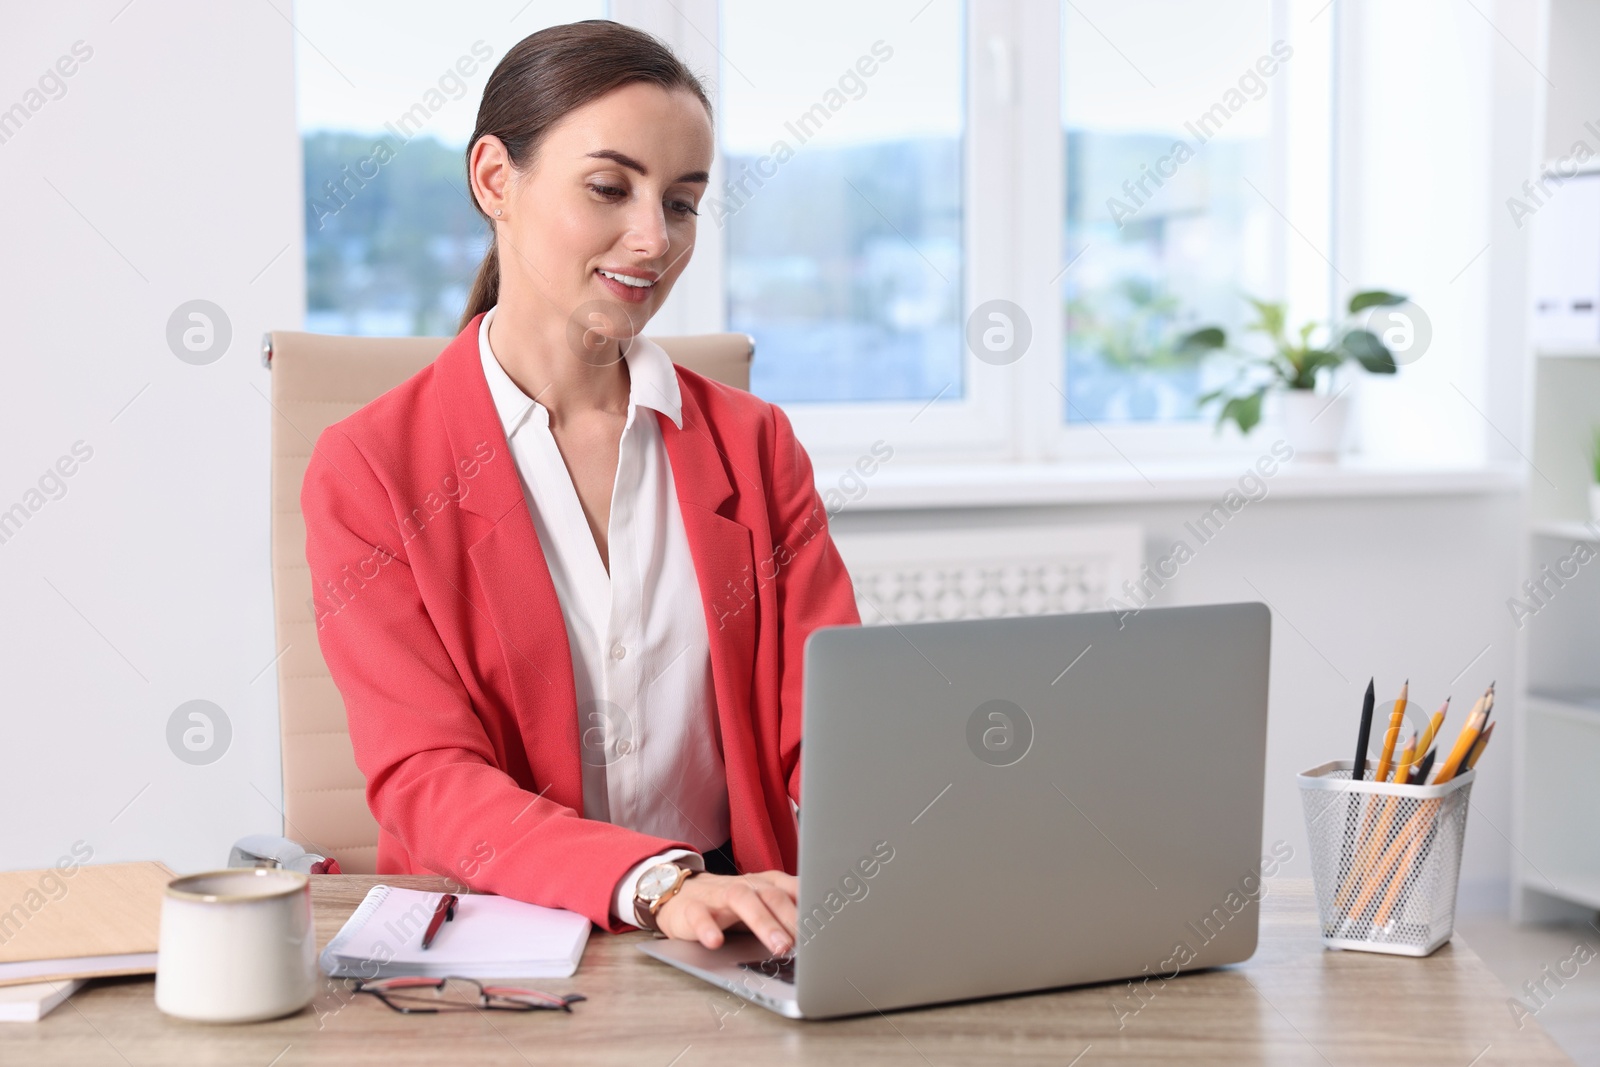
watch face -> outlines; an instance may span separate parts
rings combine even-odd
[[[665,863],[648,868],[641,876],[637,886],[637,895],[647,900],[653,900],[661,895],[675,883],[679,875],[678,865]]]

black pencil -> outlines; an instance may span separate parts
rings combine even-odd
[[[1365,692],[1358,735],[1357,749],[1350,774],[1351,781],[1363,780],[1366,772],[1368,746],[1375,703],[1374,679],[1369,679],[1369,684]],[[1355,843],[1357,810],[1365,808],[1365,798],[1353,792],[1348,794],[1346,826],[1340,863],[1339,886],[1343,887],[1348,877],[1352,859],[1352,849]]]
[[[1351,780],[1359,781],[1365,778],[1371,727],[1375,704],[1374,680],[1370,679],[1364,696],[1355,757],[1351,772]]]
[[[1418,765],[1408,781],[1414,784],[1425,784],[1436,758],[1437,754],[1437,746],[1429,749],[1425,757]]]

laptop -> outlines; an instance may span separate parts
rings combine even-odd
[[[645,953],[725,989],[733,1006],[741,998],[792,1018],[821,1019],[1150,975],[1164,977],[1247,960],[1257,946],[1271,613],[1263,603],[1240,604],[816,629],[805,642],[797,945],[791,954],[775,959],[751,934],[731,932],[717,951],[689,941],[653,940],[639,945]]]

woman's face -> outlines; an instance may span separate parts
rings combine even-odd
[[[500,246],[501,298],[524,299],[567,320],[570,335],[599,332],[608,337],[630,338],[657,312],[689,260],[696,240],[696,211],[707,187],[713,149],[712,127],[704,106],[688,90],[669,91],[648,83],[631,83],[568,114],[546,136],[531,167],[520,172],[510,169],[498,138],[484,137],[474,155],[474,171],[480,185],[480,200],[492,215],[497,206],[504,214],[495,220]],[[589,336],[582,347],[593,351],[599,338]]]

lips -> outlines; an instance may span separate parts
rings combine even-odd
[[[636,274],[597,268],[594,274],[602,286],[618,299],[632,303],[639,303],[648,299],[653,292],[656,282],[655,276],[645,273]],[[606,275],[619,275],[629,280],[625,281]]]

